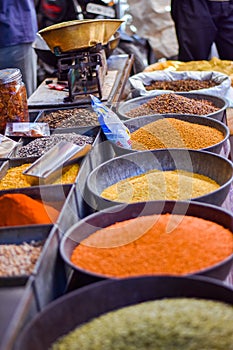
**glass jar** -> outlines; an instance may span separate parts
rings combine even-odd
[[[29,122],[29,115],[27,101],[27,97],[26,88],[22,80],[22,75],[19,69],[11,68],[0,70],[0,132],[4,133],[5,127],[7,122]]]

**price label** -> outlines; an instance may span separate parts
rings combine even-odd
[[[111,18],[115,18],[115,10],[113,8],[106,6],[104,6],[92,3],[88,3],[86,7],[86,11],[90,13],[91,13],[104,16]]]
[[[28,132],[30,129],[30,124],[28,123],[13,123],[12,130],[14,132]]]

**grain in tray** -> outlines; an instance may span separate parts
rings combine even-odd
[[[54,129],[59,128],[79,127],[88,126],[94,126],[99,125],[97,114],[92,110],[85,108],[74,108],[72,109],[59,109],[55,111],[49,112],[45,112],[43,113],[45,114],[40,117],[40,122],[44,122],[49,124],[50,128]]]
[[[94,140],[94,137],[75,133],[64,133],[58,134],[60,133],[56,134],[53,134],[49,136],[40,138],[37,138],[27,144],[20,147],[16,150],[16,157],[23,158],[32,156],[36,156],[40,157],[61,141],[64,141],[71,142],[77,145],[81,146],[85,144],[93,144]]]
[[[26,275],[30,275],[33,271],[35,265],[41,253],[43,246],[43,242],[32,242],[30,243],[24,242],[21,244],[0,244],[0,277],[5,277]]]

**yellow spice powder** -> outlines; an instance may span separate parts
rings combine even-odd
[[[78,173],[79,169],[79,164],[74,164],[66,168],[61,177],[57,179],[57,180],[52,183],[54,184],[58,184],[60,183],[65,184],[74,183]]]
[[[216,144],[220,142],[224,139],[224,135],[217,129],[207,126],[188,122],[173,118],[164,118],[148,124],[140,128],[131,134],[132,148],[138,150],[148,149],[175,148],[179,148],[202,149]]]
[[[27,181],[27,177],[23,174],[22,173],[32,164],[24,164],[22,165],[17,167],[13,167],[8,169],[6,174],[0,181],[0,190],[11,189],[15,188],[32,187],[31,182]],[[79,164],[75,164],[68,167],[63,171],[62,176],[56,180],[51,184],[64,184],[73,183],[75,180],[77,176],[79,169]]]
[[[140,201],[159,200],[185,200],[201,196],[216,190],[220,187],[215,181],[205,176],[181,170],[166,171],[153,170],[143,174],[125,179],[105,189],[101,194],[101,196],[112,201],[132,203]]]
[[[2,190],[16,188],[28,187],[32,185],[27,181],[27,180],[26,176],[21,173],[26,170],[31,164],[23,164],[23,165],[15,167],[10,168],[8,169],[6,174],[0,181],[0,190]]]

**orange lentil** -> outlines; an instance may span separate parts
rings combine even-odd
[[[140,275],[160,274],[183,275],[196,272],[214,265],[222,261],[233,253],[233,236],[231,232],[220,225],[208,220],[190,216],[184,216],[168,214],[156,215],[144,216],[116,223],[108,227],[98,230],[80,243],[73,251],[71,258],[71,262],[80,268],[90,272],[112,277],[124,277]]]

